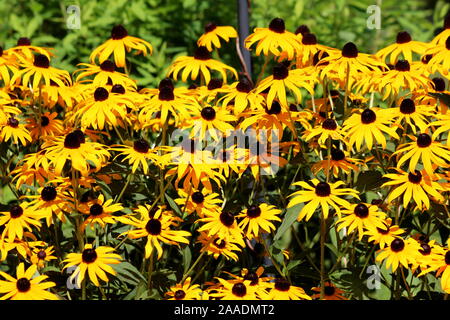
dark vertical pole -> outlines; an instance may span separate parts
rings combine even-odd
[[[249,15],[248,0],[237,0],[238,4],[238,19],[239,31],[238,29],[239,37],[239,43],[245,64],[250,77],[252,72],[251,67],[251,57],[250,52],[246,49],[244,45],[244,41],[249,34]]]

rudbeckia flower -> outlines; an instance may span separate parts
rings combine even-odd
[[[0,123],[0,142],[7,142],[11,139],[14,144],[18,144],[18,140],[24,146],[33,140],[31,139],[30,133],[27,129],[25,124],[20,123],[18,119],[13,116],[10,116],[5,124]]]
[[[445,16],[443,26],[443,30],[437,35],[434,38],[430,43],[433,45],[439,45],[444,44],[446,40],[450,37],[450,13],[449,13]]]
[[[11,83],[16,85],[20,83],[27,88],[30,84],[32,86],[33,90],[38,91],[41,83],[50,86],[52,80],[56,85],[61,86],[69,85],[72,83],[71,78],[68,72],[64,70],[57,69],[50,66],[50,61],[48,57],[44,55],[40,54],[34,56],[34,60],[32,63],[22,59],[21,63],[24,68],[15,73],[11,79]]]
[[[386,268],[391,268],[394,273],[400,265],[407,269],[409,268],[409,264],[414,261],[417,254],[417,250],[418,244],[414,239],[410,239],[404,240],[401,238],[397,238],[391,241],[389,246],[382,249],[380,253],[377,255],[376,260],[378,262],[382,262],[386,259]]]
[[[245,40],[245,46],[248,50],[255,43],[257,43],[255,52],[258,57],[262,51],[265,56],[268,56],[270,52],[275,56],[279,56],[284,51],[290,61],[294,58],[296,49],[301,48],[301,43],[294,33],[287,31],[286,32],[284,20],[280,18],[275,18],[270,23],[268,28],[255,28],[253,33],[248,36]]]
[[[311,168],[312,172],[317,176],[318,173],[323,170],[326,174],[329,170],[333,175],[336,179],[339,175],[340,171],[341,171],[347,174],[353,171],[359,171],[358,165],[360,165],[364,162],[362,160],[356,159],[349,157],[349,153],[343,150],[334,148],[332,147],[330,154],[332,159],[325,159],[318,162],[314,164]]]
[[[57,285],[53,282],[43,282],[49,277],[45,275],[39,275],[33,278],[37,270],[37,266],[33,264],[29,268],[25,270],[24,263],[20,263],[17,267],[16,272],[17,279],[0,270],[0,274],[6,281],[0,279],[0,293],[5,294],[0,297],[0,300],[4,300],[8,299],[15,300],[59,300],[58,296],[47,290]]]
[[[296,64],[298,68],[313,65],[314,56],[319,53],[324,54],[328,51],[333,50],[330,47],[319,44],[316,35],[312,33],[306,32],[301,37],[301,42],[302,46],[296,51]],[[302,34],[298,32],[297,37],[298,37]]]
[[[220,141],[223,137],[227,136],[234,130],[234,126],[229,123],[238,120],[234,115],[230,114],[225,108],[210,106],[206,106],[194,113],[194,115],[189,123],[190,127],[192,122],[192,130],[190,134],[190,138],[194,138],[198,139],[202,141],[206,138],[212,137],[216,141]]]
[[[33,250],[30,259],[31,262],[39,268],[43,268],[48,261],[56,260],[58,258],[54,256],[53,257],[54,251],[54,246],[50,246],[46,248],[37,248],[39,247],[33,248]]]
[[[147,237],[147,242],[145,246],[145,258],[148,260],[156,248],[158,260],[162,257],[163,251],[161,244],[161,242],[166,244],[179,246],[180,243],[189,244],[187,237],[191,236],[190,232],[182,230],[173,230],[170,228],[176,224],[176,219],[170,215],[164,214],[162,209],[155,210],[157,212],[150,211],[150,206],[138,206],[137,212],[141,214],[139,219],[131,215],[118,217],[118,220],[123,223],[134,227],[134,229],[122,233],[121,235],[125,235],[131,239],[137,239]]]
[[[140,54],[147,55],[147,50],[151,55],[153,49],[150,43],[139,38],[128,35],[128,31],[121,25],[117,25],[112,28],[111,33],[111,38],[94,50],[90,56],[90,62],[95,64],[95,61],[98,57],[100,64],[107,60],[113,53],[116,66],[123,68],[125,67],[126,53],[125,51],[130,52],[132,49],[137,50],[136,54]]]
[[[185,83],[190,73],[191,77],[191,80],[196,80],[200,74],[206,83],[210,83],[211,75],[210,70],[215,70],[220,73],[225,83],[227,80],[227,71],[231,72],[237,80],[238,75],[235,69],[221,62],[211,58],[211,54],[205,46],[199,46],[196,50],[193,57],[185,56],[178,57],[172,64],[169,70],[168,75],[173,77],[176,81],[179,73],[182,69],[181,80]]]
[[[245,234],[248,239],[258,238],[263,231],[269,233],[276,229],[272,221],[282,221],[278,216],[282,211],[276,208],[275,206],[263,203],[259,205],[252,205],[250,206],[240,214],[235,217],[242,218],[238,225],[243,231],[244,229]]]
[[[262,80],[255,89],[255,93],[260,93],[268,89],[266,105],[271,106],[275,98],[277,98],[283,108],[288,109],[288,104],[286,94],[287,88],[295,95],[297,102],[300,102],[302,98],[302,94],[299,88],[304,88],[311,94],[313,94],[314,90],[313,86],[315,81],[313,77],[302,69],[289,70],[287,66],[283,63],[281,63],[276,65],[273,69],[272,75]]]
[[[26,37],[22,37],[18,39],[17,44],[16,46],[9,49],[8,51],[9,51],[18,59],[23,58],[27,60],[32,63],[33,62],[33,58],[35,54],[41,54],[47,56],[50,60],[50,58],[53,54],[50,52],[49,48],[45,48],[36,46],[33,46],[30,39]]]
[[[89,169],[92,166],[87,162],[90,161],[94,164],[96,168],[101,168],[106,162],[110,155],[109,153],[103,145],[95,142],[86,141],[84,134],[81,130],[76,130],[66,135],[57,137],[45,142],[42,147],[46,151],[46,156],[54,166],[55,173],[60,176],[67,160],[70,160],[73,168],[81,172],[83,176],[88,175]]]
[[[400,139],[396,131],[396,127],[389,126],[392,120],[390,113],[388,109],[366,108],[359,114],[355,113],[344,122],[342,130],[344,132],[345,138],[349,138],[349,148],[356,144],[357,151],[360,151],[364,141],[370,151],[375,143],[380,143],[384,150],[386,147],[386,139],[383,132],[396,139]]]
[[[131,170],[134,174],[140,166],[145,174],[147,174],[149,169],[148,161],[150,160],[152,163],[159,164],[159,157],[155,149],[151,149],[149,143],[143,139],[139,139],[134,142],[132,147],[123,145],[115,145],[111,146],[110,150],[121,152],[114,158],[125,156],[122,161],[128,160],[129,165],[133,165],[132,166]]]
[[[166,292],[165,295],[169,297],[168,300],[201,300],[203,292],[198,284],[191,284],[191,277],[188,277],[183,283],[179,283],[174,286],[170,287],[170,291]]]
[[[232,109],[235,116],[238,116],[249,109],[253,110],[261,106],[264,102],[264,97],[260,94],[254,93],[253,86],[247,78],[243,78],[238,82],[236,82],[230,85],[230,91],[218,100],[218,103],[221,103],[224,108],[230,105]],[[230,103],[233,102],[233,104]]]
[[[89,278],[94,284],[95,286],[99,287],[100,285],[98,278],[106,282],[110,282],[106,274],[107,273],[115,276],[116,272],[111,266],[111,265],[120,263],[122,259],[120,255],[113,253],[114,248],[105,246],[101,246],[94,248],[92,244],[86,244],[83,249],[82,253],[69,253],[63,263],[66,263],[63,269],[73,266],[77,267],[69,279],[71,281],[76,278],[76,283],[80,288],[82,282],[85,278],[86,271],[88,272]]]
[[[84,67],[77,70],[73,73],[79,73],[76,79],[77,82],[81,82],[84,78],[95,75],[93,80],[87,80],[92,83],[95,87],[105,86],[109,83],[119,84],[125,87],[131,87],[136,88],[136,82],[128,77],[127,75],[116,71],[114,63],[109,60],[104,60],[99,66],[90,64],[82,63],[78,65]]]
[[[304,292],[306,291],[300,287],[294,286],[287,280],[283,278],[279,278],[272,282],[272,287],[269,292],[267,296],[262,299],[265,300],[312,300],[312,298]]]
[[[209,213],[203,218],[197,220],[198,223],[206,223],[197,230],[200,232],[207,231],[207,236],[210,237],[217,236],[222,239],[226,241],[233,241],[241,246],[245,246],[243,238],[243,231],[238,225],[235,215],[228,211],[222,211],[218,212]]]
[[[125,208],[119,203],[113,203],[113,199],[107,199],[105,202],[105,198],[103,194],[100,194],[97,200],[92,201],[90,206],[88,206],[88,210],[79,210],[84,214],[88,215],[80,227],[83,232],[85,227],[89,225],[93,231],[95,225],[98,224],[103,228],[108,224],[112,224],[116,223],[116,217],[111,214],[118,212]]]
[[[436,277],[441,277],[441,286],[442,290],[448,294],[450,293],[450,251],[448,248],[436,247],[437,253],[434,259],[430,263],[430,267],[422,271],[419,275],[420,276],[430,272],[437,271]]]
[[[42,187],[38,189],[39,195],[29,196],[30,199],[34,199],[30,202],[30,206],[34,208],[41,218],[45,218],[48,227],[54,223],[54,217],[56,217],[65,223],[65,215],[64,211],[71,212],[69,202],[71,199],[66,195],[68,190],[62,183],[56,187],[50,184],[48,186]]]
[[[13,75],[18,72],[18,66],[16,60],[12,57],[11,56],[9,51],[7,50],[4,51],[2,47],[0,47],[0,77],[4,82],[7,87],[10,83],[11,76],[11,72]]]
[[[384,221],[384,226],[381,228],[376,227],[376,228],[369,227],[364,234],[369,236],[368,241],[379,245],[381,249],[385,248],[388,244],[389,245],[394,239],[401,238],[399,237],[406,232],[397,225],[392,225],[392,219],[388,218]]]
[[[15,205],[11,207],[9,211],[0,212],[0,225],[5,227],[2,233],[2,237],[7,236],[10,241],[14,241],[16,238],[20,240],[22,239],[24,234],[24,230],[32,231],[31,225],[39,229],[41,225],[39,221],[39,214],[27,203],[23,202],[19,205]]]
[[[257,295],[255,287],[250,285],[251,281],[247,280],[240,282],[231,281],[220,278],[217,279],[221,285],[213,288],[214,292],[209,294],[210,297],[216,298],[220,300],[259,300],[259,297]]]
[[[297,191],[288,196],[293,198],[289,202],[287,208],[290,208],[300,203],[307,202],[298,214],[297,220],[300,221],[304,219],[308,221],[320,205],[325,219],[328,217],[330,206],[335,210],[336,214],[340,217],[341,213],[341,207],[349,207],[350,203],[342,197],[349,196],[359,198],[357,191],[349,188],[338,188],[344,184],[344,182],[340,181],[330,184],[326,182],[321,182],[317,179],[313,179],[312,181],[313,187],[304,181],[300,181],[293,184],[293,185],[302,187],[307,190]]]
[[[409,160],[409,164],[408,167],[410,172],[414,172],[420,160],[423,165],[426,172],[429,176],[434,176],[433,164],[438,166],[445,167],[450,159],[450,149],[433,138],[428,133],[421,133],[416,137],[410,137],[415,141],[401,145],[392,155],[403,154],[397,162],[397,168],[401,168],[403,164]]]
[[[378,211],[378,206],[364,203],[360,203],[358,204],[354,204],[343,210],[342,212],[344,216],[340,218],[336,223],[338,224],[337,231],[339,231],[344,228],[348,228],[347,233],[349,234],[356,230],[358,231],[358,237],[360,241],[363,237],[364,233],[364,229],[381,227],[379,228],[385,227],[383,222],[387,214]]]
[[[303,136],[303,139],[308,142],[315,137],[319,136],[318,139],[318,143],[321,145],[325,145],[326,141],[329,139],[341,141],[343,139],[343,135],[341,134],[341,130],[335,120],[336,119],[328,118],[322,122],[322,124],[306,131]]]
[[[36,121],[36,119],[32,118],[28,119],[28,123],[26,126],[29,131],[33,141],[50,136],[57,136],[62,134],[64,130],[63,125],[63,121],[55,118],[59,115],[55,112],[51,113],[50,112],[46,112],[41,115],[40,121]]]
[[[202,247],[201,252],[206,251],[207,254],[213,256],[215,260],[223,256],[228,260],[231,259],[235,261],[239,261],[239,257],[237,253],[242,251],[238,244],[238,240],[229,237],[227,240],[217,236],[212,236],[215,238],[211,241],[211,237],[207,235],[209,231],[204,231],[199,233],[201,234],[197,237],[197,242],[201,243]]]
[[[342,295],[342,294],[346,292],[338,288],[332,283],[330,281],[326,281],[328,282],[325,282],[324,295],[323,300],[347,300],[349,299]],[[311,290],[319,293],[315,294],[311,296],[313,299],[319,299],[321,295],[320,292],[321,292],[321,288],[319,287],[313,287]]]
[[[221,48],[220,39],[221,38],[228,43],[230,38],[236,38],[237,34],[236,30],[231,26],[218,26],[214,23],[208,23],[204,29],[204,34],[198,39],[197,44],[199,46],[205,46],[209,51],[213,51],[213,46],[217,48]]]
[[[437,201],[444,201],[444,197],[440,194],[446,190],[438,183],[436,178],[428,175],[425,170],[419,171],[415,170],[408,173],[397,168],[398,174],[394,173],[386,174],[383,177],[391,180],[382,185],[382,187],[389,186],[393,186],[398,185],[389,194],[387,201],[391,202],[395,199],[403,195],[403,207],[406,208],[412,198],[419,210],[428,210],[430,207],[430,197],[435,199]]]
[[[219,206],[224,202],[219,197],[219,193],[211,192],[205,188],[200,191],[191,189],[190,194],[182,189],[178,190],[180,197],[174,200],[187,214],[196,213],[200,217],[204,217],[208,213],[212,213],[220,211],[221,207]]]
[[[378,57],[384,62],[388,56],[389,58],[390,56],[389,63],[393,65],[397,62],[397,57],[401,54],[404,60],[413,61],[412,53],[417,53],[421,55],[424,53],[427,48],[427,44],[422,42],[417,41],[413,41],[410,34],[406,31],[398,32],[396,39],[396,43],[388,46],[378,51],[376,55]]]
[[[428,125],[428,120],[433,113],[433,109],[431,106],[422,104],[416,105],[413,99],[405,98],[400,103],[399,107],[387,109],[392,112],[392,116],[396,119],[395,123],[403,126],[403,128],[407,129],[408,125],[412,130],[415,135],[418,128],[420,132],[424,132]]]

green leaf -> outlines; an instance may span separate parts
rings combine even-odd
[[[128,262],[120,262],[122,263],[118,264],[112,266],[113,268],[117,273],[116,277],[121,281],[129,284],[135,286],[137,286],[141,281],[146,282],[146,278],[140,273],[138,269]]]
[[[181,252],[183,259],[183,274],[185,274],[188,270],[190,266],[192,258],[192,254],[189,246],[185,246],[182,250],[181,248]]]
[[[180,209],[173,199],[169,196],[166,193],[165,195],[166,199],[168,202],[170,207],[181,217],[182,215],[182,213]]]
[[[285,213],[282,223],[279,227],[276,234],[274,238],[274,242],[275,241],[281,238],[284,233],[289,229],[296,220],[301,209],[303,208],[304,204],[299,204],[286,210]]]
[[[364,192],[380,187],[383,183],[383,178],[381,172],[374,170],[371,170],[360,173],[358,176],[357,182],[356,182],[355,186],[360,192]]]

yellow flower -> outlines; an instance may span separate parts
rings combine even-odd
[[[300,287],[294,286],[287,280],[282,278],[278,278],[272,283],[272,287],[270,291],[267,296],[262,299],[265,300],[312,300],[312,298],[304,292],[306,291]]]
[[[415,261],[415,257],[417,256],[418,248],[417,250],[418,245],[415,240],[410,238],[406,240],[400,238],[396,238],[390,242],[389,247],[385,247],[376,257],[376,261],[379,262],[386,260],[386,268],[391,268],[392,265],[392,271],[395,272],[400,265],[408,269],[411,262]]]
[[[413,60],[412,53],[414,52],[422,55],[427,48],[427,44],[417,41],[413,41],[409,33],[404,31],[398,33],[396,39],[396,43],[388,46],[378,51],[376,55],[378,57],[384,62],[389,55],[390,57],[389,63],[393,65],[395,64],[399,55],[402,54],[404,60],[411,61]]]
[[[0,123],[0,141],[5,142],[12,140],[14,144],[18,144],[18,141],[20,141],[22,145],[26,145],[33,140],[31,139],[30,133],[27,129],[25,124],[21,124],[18,119],[12,116],[8,118],[5,124]]]
[[[31,226],[39,228],[42,224],[38,221],[40,217],[36,211],[27,203],[24,202],[19,205],[15,205],[11,207],[9,211],[1,212],[0,221],[0,226],[4,225],[5,227],[2,233],[2,237],[7,236],[10,241],[14,241],[16,238],[20,240],[22,239],[24,234],[24,230],[32,231]]]
[[[159,164],[159,157],[156,149],[151,149],[147,141],[143,139],[139,139],[133,143],[133,146],[117,145],[111,146],[110,150],[112,150],[120,152],[114,159],[121,156],[125,156],[122,161],[128,160],[129,165],[132,165],[131,172],[135,173],[138,167],[142,167],[144,174],[147,174],[149,169],[148,160],[156,164]]]
[[[253,205],[249,207],[236,217],[238,218],[243,218],[239,223],[239,227],[244,230],[246,230],[246,237],[251,240],[251,239],[256,238],[264,231],[269,233],[275,229],[275,225],[270,221],[282,221],[278,216],[281,212],[281,210],[275,208],[275,206],[264,203],[258,205]]]
[[[199,46],[205,46],[209,51],[213,51],[213,44],[217,48],[221,48],[220,39],[221,38],[228,43],[230,38],[236,38],[237,34],[236,30],[231,26],[218,26],[214,23],[208,23],[205,27],[205,33],[198,39],[197,44]]]
[[[191,284],[191,277],[188,277],[183,283],[179,283],[174,286],[170,287],[170,291],[166,292],[166,296],[171,297],[167,300],[201,300],[202,293],[203,293],[198,284]]]

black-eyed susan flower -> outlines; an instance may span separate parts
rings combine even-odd
[[[302,94],[300,88],[304,88],[312,95],[314,91],[313,85],[315,80],[314,77],[303,69],[299,69],[289,70],[287,66],[283,63],[280,63],[273,67],[272,75],[269,76],[260,82],[255,89],[255,93],[260,93],[266,90],[268,90],[266,101],[266,106],[271,106],[276,97],[279,101],[281,106],[287,110],[289,105],[286,98],[287,89],[293,93],[298,103],[302,100]]]
[[[70,205],[71,198],[68,194],[68,188],[62,183],[56,186],[49,183],[47,186],[41,187],[38,190],[39,195],[29,196],[27,197],[33,200],[29,204],[37,213],[40,217],[45,219],[48,227],[54,223],[55,216],[63,222],[66,221],[65,212],[71,212]]]
[[[421,276],[427,273],[436,271],[436,277],[441,277],[441,287],[444,292],[450,293],[450,249],[438,246],[436,249],[437,253],[432,261],[430,261],[430,267],[422,271],[418,276]]]
[[[69,278],[71,281],[76,278],[76,283],[80,288],[82,282],[85,278],[86,272],[87,271],[90,280],[98,287],[100,286],[99,278],[105,282],[109,282],[107,274],[115,275],[116,271],[111,266],[111,265],[120,263],[122,259],[120,255],[113,253],[114,248],[105,246],[101,246],[94,248],[92,244],[85,244],[82,253],[69,253],[63,263],[66,263],[64,269],[74,266],[76,266],[75,270]]]
[[[128,160],[129,165],[133,165],[132,166],[131,170],[134,174],[140,166],[145,175],[148,173],[149,167],[148,161],[150,160],[152,163],[157,164],[159,163],[159,156],[156,149],[151,149],[149,143],[143,139],[139,139],[134,142],[132,146],[121,145],[117,145],[111,146],[111,150],[119,152],[119,154],[114,158],[125,156],[122,161]]]
[[[360,203],[358,204],[353,204],[347,208],[342,211],[343,216],[336,222],[338,225],[337,230],[339,231],[344,228],[348,228],[347,233],[349,234],[356,230],[358,231],[358,237],[360,241],[364,235],[364,230],[370,228],[384,227],[384,220],[387,215],[383,212],[378,211],[378,206],[365,203]]]
[[[98,58],[100,65],[112,55],[114,56],[114,60],[117,67],[124,68],[126,63],[126,52],[130,52],[132,49],[137,50],[136,54],[142,54],[146,56],[148,51],[151,55],[153,50],[153,49],[150,43],[144,40],[128,35],[128,32],[123,25],[115,25],[111,31],[111,36],[108,40],[93,51],[90,56],[90,62],[95,64],[95,60]]]
[[[434,175],[433,165],[442,166],[446,166],[447,161],[450,161],[450,149],[434,139],[428,133],[421,133],[416,136],[418,137],[411,136],[412,142],[397,146],[399,147],[394,153],[394,155],[403,154],[399,159],[397,163],[397,168],[401,168],[403,164],[409,161],[408,167],[410,172],[414,172],[417,168],[417,164],[421,161],[427,174],[430,176]]]
[[[16,278],[13,277],[2,271],[0,271],[0,275],[7,281],[0,280],[0,293],[3,293],[0,300],[4,300],[8,299],[15,300],[59,300],[58,296],[47,290],[57,285],[53,282],[48,281],[44,282],[49,276],[43,275],[39,275],[35,277],[37,266],[33,264],[25,270],[24,263],[20,263],[17,267],[16,272]]]
[[[450,61],[449,63],[450,55],[450,34],[442,44],[431,47],[426,51],[426,55],[427,54],[433,55],[428,64],[430,72],[434,72],[444,70],[444,75],[447,75],[450,68]]]
[[[326,174],[329,170],[336,179],[341,171],[347,174],[350,172],[359,170],[358,166],[363,164],[362,160],[352,158],[349,156],[349,152],[339,149],[332,147],[330,154],[332,159],[325,159],[320,161],[316,163],[311,167],[312,171],[316,176],[321,170]]]
[[[92,201],[90,205],[88,206],[88,210],[82,211],[82,213],[88,215],[88,216],[84,221],[81,226],[81,230],[84,230],[86,226],[90,226],[92,230],[97,223],[99,225],[104,228],[106,224],[113,224],[117,222],[113,214],[120,211],[125,208],[119,203],[113,203],[113,199],[109,199],[105,200],[104,194],[100,194],[96,200]]]
[[[25,146],[32,140],[30,133],[26,128],[26,124],[20,123],[19,119],[12,116],[7,119],[6,123],[0,123],[0,141],[7,142],[11,140],[14,144],[18,144],[20,140],[20,143]]]
[[[439,45],[445,43],[445,42],[450,36],[450,13],[448,13],[444,18],[443,27],[441,32],[434,37],[430,44],[435,45]]]
[[[201,300],[203,292],[198,284],[191,284],[191,277],[189,277],[182,283],[178,283],[174,286],[170,287],[170,290],[165,294],[168,298],[168,300]]]
[[[346,292],[342,290],[337,287],[332,283],[330,281],[326,281],[325,283],[323,300],[349,300],[343,295]],[[321,295],[320,293],[321,289],[320,287],[315,287],[311,288],[312,291],[319,292],[310,296],[314,299],[319,299]]]
[[[384,222],[384,226],[381,228],[378,227],[374,228],[370,227],[364,233],[369,236],[368,241],[379,245],[381,249],[385,248],[387,246],[395,239],[400,238],[401,235],[405,233],[405,230],[401,229],[398,225],[392,225],[392,218],[387,218]]]
[[[397,34],[396,39],[396,43],[390,45],[378,51],[376,55],[378,57],[384,62],[388,56],[390,58],[389,63],[393,65],[395,64],[400,54],[401,54],[403,59],[411,62],[413,59],[412,54],[415,53],[422,55],[427,48],[427,44],[419,41],[413,41],[410,34],[406,31],[402,31]]]
[[[236,30],[231,26],[218,26],[212,22],[205,25],[204,32],[200,37],[197,42],[197,46],[205,46],[209,51],[213,51],[213,46],[219,49],[221,46],[220,39],[222,39],[227,42],[228,42],[230,38],[236,38],[237,34]]]
[[[196,213],[200,217],[204,217],[208,212],[211,213],[220,211],[223,200],[219,198],[219,194],[205,189],[200,190],[191,189],[190,193],[182,189],[178,190],[180,197],[174,200],[187,214]]]
[[[235,69],[217,60],[212,59],[211,54],[205,46],[199,46],[196,50],[193,56],[182,56],[177,58],[172,64],[169,69],[168,75],[173,77],[176,81],[178,78],[178,74],[183,70],[181,74],[181,80],[185,83],[190,74],[191,80],[196,80],[200,74],[206,83],[209,83],[211,78],[211,74],[210,70],[218,71],[221,75],[225,83],[227,80],[227,71],[231,72],[237,80],[238,75]]]
[[[306,294],[304,290],[300,287],[292,285],[287,279],[279,278],[272,282],[272,286],[267,296],[262,299],[265,300],[313,300],[310,296]]]
[[[226,108],[210,106],[209,105],[202,108],[202,109],[195,112],[188,125],[193,127],[189,138],[195,138],[201,141],[210,137],[217,141],[221,141],[223,137],[227,136],[234,130],[234,126],[229,123],[238,120],[234,115],[230,114]]]
[[[283,52],[285,52],[288,59],[291,60],[294,58],[296,50],[301,47],[301,43],[295,34],[286,30],[284,20],[280,18],[275,18],[269,24],[268,28],[255,28],[252,34],[249,35],[245,40],[245,48],[250,49],[253,44],[257,43],[255,52],[258,57],[262,52],[266,57],[270,53],[277,57]]]
[[[61,175],[63,169],[66,162],[70,159],[73,168],[81,172],[83,176],[87,175],[91,166],[91,165],[88,161],[92,162],[96,168],[101,168],[106,162],[110,155],[109,153],[103,145],[95,142],[87,141],[84,134],[81,130],[76,130],[64,136],[59,136],[45,142],[43,146],[46,152],[46,156],[54,166],[55,172],[56,174]]]
[[[239,228],[236,218],[231,212],[223,210],[219,212],[215,212],[208,214],[203,218],[197,220],[198,223],[205,223],[198,230],[199,232],[206,231],[208,237],[212,237],[217,236],[222,239],[226,241],[233,241],[241,246],[245,245],[243,238],[243,232],[241,228]]]
[[[300,186],[305,189],[293,193],[288,197],[292,197],[288,204],[287,208],[290,208],[300,203],[308,202],[306,203],[298,214],[297,220],[300,221],[304,219],[308,221],[319,206],[321,207],[324,217],[328,217],[330,207],[334,208],[337,215],[340,216],[341,212],[341,207],[349,207],[350,203],[344,198],[345,195],[359,199],[358,192],[350,188],[339,188],[345,183],[341,181],[334,183],[321,182],[317,179],[311,180],[312,186],[303,180],[292,184],[296,186]]]
[[[387,201],[390,202],[399,197],[403,196],[403,207],[406,208],[410,201],[413,200],[419,210],[426,210],[430,208],[430,198],[439,201],[443,201],[444,199],[441,193],[445,191],[445,188],[438,183],[436,178],[427,174],[425,170],[419,171],[417,170],[408,172],[398,169],[396,170],[400,173],[393,173],[385,174],[384,177],[391,180],[382,185],[382,187],[387,186],[396,186],[389,194]]]
[[[210,235],[208,237],[208,231],[202,231],[198,237],[197,242],[201,243],[202,247],[201,252],[205,251],[209,255],[210,255],[216,259],[223,256],[227,259],[231,259],[238,262],[239,258],[238,253],[242,251],[238,244],[238,241],[233,239],[233,237],[228,237],[228,239],[224,239],[214,235],[212,240]]]
[[[129,78],[126,74],[116,71],[114,63],[109,60],[104,60],[99,66],[90,64],[82,63],[78,65],[84,67],[75,71],[75,73],[79,73],[75,81],[80,82],[84,80],[82,79],[94,76],[92,80],[88,80],[87,82],[91,82],[96,87],[106,86],[108,83],[119,84],[125,87],[131,87],[136,88],[136,82]]]
[[[33,248],[30,259],[33,265],[34,264],[38,266],[38,268],[43,268],[47,262],[57,259],[58,258],[53,255],[54,253],[54,248],[53,246],[49,246],[46,248],[42,248],[37,247]]]
[[[41,82],[46,85],[50,86],[52,80],[56,85],[61,86],[69,85],[72,83],[71,78],[68,72],[64,70],[58,69],[50,66],[50,61],[48,57],[41,54],[34,56],[34,62],[29,62],[25,60],[22,61],[23,67],[24,68],[15,73],[11,79],[11,84],[16,84],[16,80],[23,85],[21,86],[27,86],[31,85],[34,91],[39,89]]]
[[[44,138],[48,136],[57,136],[62,134],[64,130],[63,125],[63,121],[56,118],[59,115],[55,112],[46,112],[41,115],[40,121],[36,121],[34,118],[30,118],[26,127],[29,131],[33,141],[40,139],[40,137]]]
[[[221,300],[257,300],[259,299],[256,292],[256,288],[250,285],[251,281],[247,280],[238,282],[227,280],[221,278],[217,278],[221,286],[214,287],[214,292],[208,294],[211,297],[217,298]]]
[[[14,241],[16,238],[20,240],[22,239],[24,234],[24,230],[32,231],[32,226],[39,228],[41,225],[38,214],[27,202],[23,202],[20,204],[11,206],[9,211],[0,212],[0,226],[4,225],[5,227],[2,233],[2,237],[7,236],[9,240]]]
[[[322,123],[322,124],[310,129],[305,131],[303,138],[307,142],[314,138],[318,136],[318,143],[321,145],[325,145],[327,139],[337,140],[340,141],[343,139],[343,135],[341,133],[341,129],[338,125],[335,119],[331,118],[326,118]]]
[[[344,123],[342,129],[345,137],[349,139],[349,146],[357,145],[356,146],[357,151],[360,151],[364,142],[369,150],[371,150],[374,144],[380,143],[384,150],[386,147],[386,139],[383,133],[385,133],[394,138],[399,139],[398,135],[395,127],[390,126],[392,119],[387,109],[367,108],[360,113],[355,113],[348,118]]]
[[[235,217],[243,219],[239,222],[239,226],[245,233],[246,237],[250,240],[257,237],[264,232],[270,233],[271,231],[275,230],[275,226],[272,221],[282,221],[278,216],[282,211],[278,209],[275,206],[263,203],[259,205],[252,205],[250,206],[240,214]]]
[[[19,38],[15,47],[8,49],[12,54],[18,58],[23,58],[31,62],[32,62],[35,54],[41,54],[46,56],[50,59],[53,55],[50,48],[46,48],[32,45],[31,39],[24,37]]]
[[[11,74],[13,75],[18,72],[18,65],[15,58],[11,56],[11,54],[8,50],[4,50],[1,46],[0,49],[0,78],[4,81],[5,85],[9,85],[10,83],[11,78]]]
[[[417,129],[422,132],[424,132],[428,125],[428,120],[433,113],[433,109],[430,105],[418,104],[417,106],[413,99],[405,98],[400,102],[399,107],[387,109],[392,112],[392,116],[396,119],[395,123],[402,126],[406,130],[409,125],[415,135]]]
[[[396,238],[391,241],[390,245],[381,250],[377,256],[376,259],[377,262],[381,262],[386,261],[386,268],[391,268],[394,273],[400,265],[408,269],[411,262],[414,261],[417,254],[417,250],[418,244],[415,240],[410,238],[405,240],[401,238]]]
[[[249,110],[247,109],[253,110],[259,107],[264,103],[264,99],[263,95],[255,93],[253,89],[253,84],[246,78],[242,78],[239,82],[235,82],[230,85],[230,91],[218,100],[218,103],[221,103],[223,107],[230,106],[232,109],[235,116],[238,116],[245,111]]]
[[[164,214],[161,208],[155,211],[157,212],[150,211],[151,206],[138,206],[136,212],[140,213],[139,219],[131,215],[116,218],[123,223],[134,227],[134,229],[124,232],[120,235],[125,235],[131,239],[137,239],[147,237],[147,242],[145,246],[145,258],[149,258],[156,249],[157,253],[158,260],[162,257],[163,251],[161,244],[162,243],[179,246],[180,243],[189,244],[187,237],[191,236],[190,232],[182,230],[173,230],[172,227],[178,222],[172,215]]]

